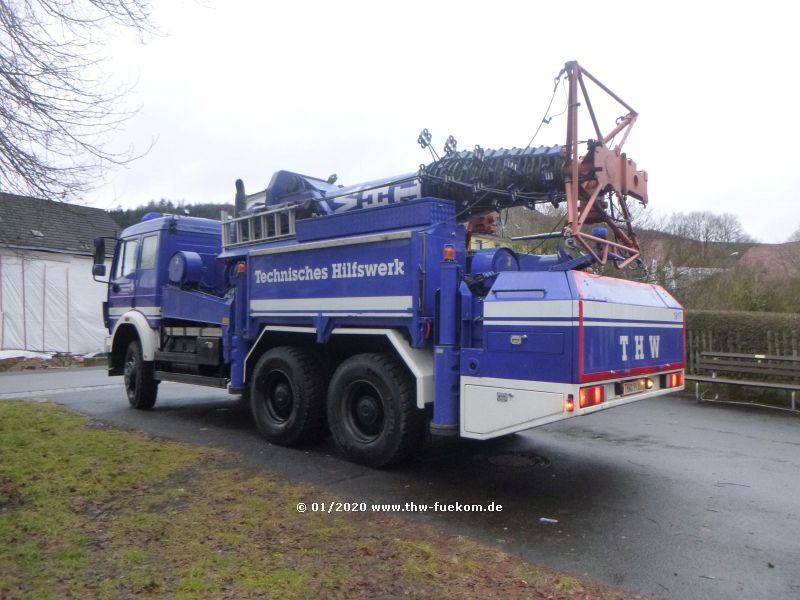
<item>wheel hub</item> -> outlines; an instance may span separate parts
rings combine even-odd
[[[129,389],[135,389],[136,385],[136,368],[135,361],[130,360],[125,364],[124,373],[124,380],[127,385]]]
[[[357,400],[356,413],[359,421],[366,426],[373,426],[377,421],[379,417],[380,408],[376,399],[371,396],[363,396]]]
[[[371,442],[379,437],[384,427],[384,411],[380,393],[372,386],[365,382],[360,382],[350,390],[345,401],[347,403],[348,425],[353,434],[363,442]]]
[[[285,384],[279,384],[274,391],[273,396],[273,402],[276,408],[285,410],[291,403],[291,392]]]
[[[287,380],[281,375],[276,375],[268,382],[266,402],[268,411],[274,420],[280,422],[284,422],[289,419],[292,413],[294,403],[292,389]]]

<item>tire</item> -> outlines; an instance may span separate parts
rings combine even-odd
[[[299,348],[287,347],[278,347],[270,350],[261,357],[254,368],[249,394],[252,414],[259,431],[269,442],[284,446],[316,441],[322,437],[325,423],[325,388],[326,380],[322,369],[311,353]]]
[[[154,379],[154,363],[144,361],[141,344],[137,339],[130,342],[127,348],[123,368],[123,375],[126,392],[130,406],[139,410],[147,410],[152,409],[156,402],[159,382]]]
[[[409,457],[419,448],[424,433],[424,411],[417,409],[414,381],[400,362],[392,357],[381,354],[358,354],[344,361],[335,372],[330,384],[327,400],[328,425],[335,443],[347,458],[354,462],[374,467],[383,467],[398,463]]]

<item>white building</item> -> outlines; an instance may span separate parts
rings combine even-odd
[[[9,194],[0,193],[0,350],[22,350],[81,354],[102,351],[105,332],[102,320],[102,304],[106,295],[106,286],[92,280],[93,238],[103,236],[115,237],[120,229],[107,213],[99,209]],[[113,252],[113,244],[107,242],[107,249]]]

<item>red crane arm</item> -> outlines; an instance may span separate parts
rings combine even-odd
[[[629,195],[643,204],[647,204],[647,172],[638,169],[635,163],[622,150],[638,115],[630,106],[576,62],[572,61],[565,65],[568,82],[568,109],[564,175],[567,206],[567,221],[564,231],[565,237],[570,237],[602,264],[607,262],[610,251],[625,258],[616,265],[622,269],[640,256],[640,251],[631,222],[631,216],[625,200]],[[627,111],[606,134],[602,132],[587,90],[584,77],[592,82]],[[586,141],[586,152],[582,157],[579,153],[578,121],[581,98],[591,119],[596,139]],[[603,223],[613,232],[613,240],[599,237],[583,231],[584,225]],[[619,215],[612,214],[613,195],[618,199]],[[621,135],[614,146],[614,140]]]

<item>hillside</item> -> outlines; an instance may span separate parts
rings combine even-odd
[[[185,215],[219,220],[221,211],[226,210],[230,213],[233,209],[233,204],[219,203],[187,204],[162,199],[158,201],[151,201],[147,204],[130,209],[117,208],[107,211],[112,218],[120,227],[124,228],[139,222],[144,215],[150,212]]]

